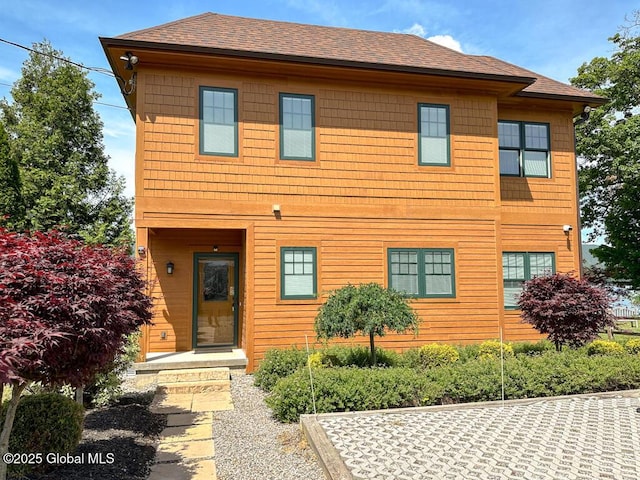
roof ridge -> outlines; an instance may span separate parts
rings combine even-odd
[[[176,24],[183,23],[187,20],[191,20],[195,19],[199,17],[205,17],[213,15],[220,15],[214,12],[205,12],[180,19],[178,19],[158,25],[128,32],[121,34],[113,38],[125,38],[131,35],[141,34],[161,28],[167,27]]]

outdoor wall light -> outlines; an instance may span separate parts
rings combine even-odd
[[[142,257],[143,256],[145,255],[146,250],[144,246],[138,246],[137,251],[138,251],[138,255]]]
[[[573,229],[573,226],[571,225],[563,225],[563,229],[564,233],[568,235]]]
[[[213,251],[216,252],[218,252],[219,248],[218,245],[214,245],[213,247]]]
[[[278,204],[273,204],[272,207],[272,212],[275,213],[279,213],[281,210],[281,206]]]
[[[174,271],[174,263],[170,261],[166,263],[167,273],[168,275],[172,275]]]
[[[133,70],[133,66],[137,64],[139,62],[139,58],[131,52],[126,52],[124,55],[120,56],[120,60],[126,62],[125,69],[128,70]]]

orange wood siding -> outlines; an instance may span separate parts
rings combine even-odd
[[[140,66],[138,72],[136,200],[136,225],[148,235],[150,278],[155,278],[156,324],[148,329],[147,348],[151,351],[191,350],[192,273],[194,252],[211,250],[214,238],[229,251],[241,252],[243,299],[240,343],[249,358],[249,371],[255,367],[267,349],[314,341],[313,320],[326,293],[347,283],[378,282],[387,285],[387,248],[453,248],[455,252],[456,298],[417,300],[412,303],[422,319],[419,335],[387,335],[378,344],[403,349],[433,341],[456,344],[499,338],[501,325],[507,340],[537,339],[537,333],[519,321],[518,312],[503,310],[502,251],[554,251],[558,271],[578,270],[577,210],[571,110],[559,108],[551,109],[526,98],[518,105],[506,104],[486,90],[470,91],[469,82],[444,84],[442,79],[425,80],[423,85],[364,86],[340,80],[313,80],[274,74],[231,74],[202,70],[171,71]],[[550,123],[552,178],[501,178],[499,174],[497,119]],[[198,154],[199,86],[238,89],[238,158]],[[314,162],[279,160],[279,92],[315,95],[316,158]],[[282,301],[279,296],[279,248],[283,246],[308,246],[317,248],[319,299],[310,301]],[[451,166],[418,166],[418,103],[449,105]],[[169,279],[164,266],[171,259],[177,270]],[[563,223],[575,226],[569,237],[562,230]],[[281,205],[281,216],[272,214],[272,204]],[[160,332],[167,331],[167,340],[160,340]]]
[[[219,253],[228,252],[242,253],[242,232],[238,230],[191,230],[187,231],[175,230],[160,230],[149,234],[149,251],[148,260],[149,276],[152,280],[152,295],[154,299],[154,310],[153,325],[148,328],[148,347],[151,352],[187,351],[192,349],[193,276],[193,254],[197,252],[212,253],[214,244],[219,246]],[[169,260],[175,265],[174,273],[169,276],[166,271],[166,264]],[[239,322],[241,332],[243,323],[241,311]],[[240,258],[240,270],[242,270],[243,258]],[[166,332],[166,338],[162,340],[162,332]],[[243,287],[241,284],[241,296]]]
[[[294,83],[266,79],[261,83],[215,77],[147,74],[144,81],[147,88],[143,103],[144,135],[142,188],[137,191],[138,196],[223,200],[262,201],[278,202],[283,196],[297,203],[394,204],[467,206],[495,206],[495,146],[496,114],[495,99],[481,96],[450,96],[437,91],[408,91],[400,93],[373,89],[366,93],[337,86],[333,89],[321,88],[315,84]],[[240,132],[239,158],[198,155],[198,86],[214,86],[238,89]],[[315,162],[279,160],[278,92],[315,94],[317,151]],[[420,101],[450,105],[452,167],[417,166],[417,106]]]
[[[554,252],[556,272],[572,272],[577,273],[579,269],[579,259],[578,250],[580,246],[578,234],[565,235],[562,229],[562,225],[549,226],[520,224],[516,225],[503,226],[501,234],[502,250],[506,252]],[[531,339],[535,333],[529,325],[522,323],[519,310],[505,310],[504,315],[504,329],[505,337],[513,341]]]
[[[414,299],[411,304],[422,319],[418,336],[389,334],[379,341],[380,345],[406,348],[432,341],[445,341],[455,344],[498,337],[499,305],[497,301],[497,287],[494,280],[497,274],[497,262],[495,250],[495,227],[494,222],[469,220],[465,222],[437,221],[426,220],[419,222],[396,219],[370,221],[362,220],[343,220],[318,217],[283,219],[279,222],[256,223],[255,297],[254,330],[256,359],[260,359],[266,349],[296,344],[303,347],[306,335],[312,344],[316,338],[313,329],[313,319],[327,292],[349,283],[355,284],[373,282],[388,285],[387,268],[387,249],[411,247],[422,248],[453,248],[455,252],[456,272],[456,297],[443,299]],[[319,246],[319,270],[318,287],[323,297],[317,301],[279,301],[278,246],[297,245]],[[354,341],[367,342],[363,337]]]

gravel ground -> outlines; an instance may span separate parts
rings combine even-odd
[[[254,380],[253,376],[232,372],[231,388],[234,410],[214,412],[213,431],[216,470],[219,480],[321,480],[325,478],[313,452],[304,440],[299,424],[282,424],[272,418],[270,410],[264,402],[265,393],[253,385]]]

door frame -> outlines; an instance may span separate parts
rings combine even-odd
[[[193,273],[192,296],[192,347],[194,350],[200,348],[237,347],[238,343],[238,331],[239,323],[238,319],[239,313],[239,298],[240,296],[239,283],[240,272],[239,267],[239,253],[235,252],[219,252],[215,253],[205,252],[195,252],[193,255]],[[198,345],[197,341],[198,329],[198,260],[205,258],[218,259],[225,258],[233,258],[235,272],[234,279],[233,321],[233,343],[224,344],[202,345]]]

